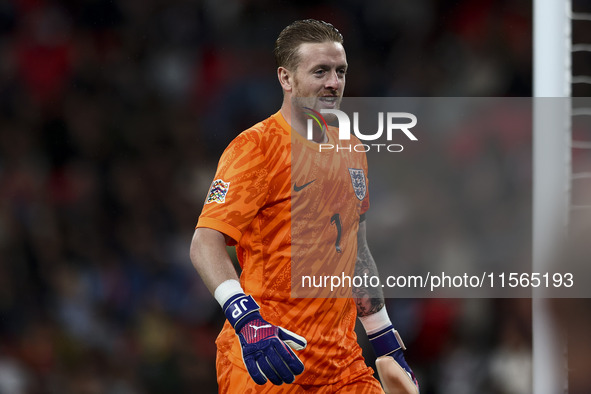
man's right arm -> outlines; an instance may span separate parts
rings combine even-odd
[[[246,295],[240,285],[236,271],[226,249],[226,236],[221,232],[208,228],[197,228],[192,239],[190,250],[191,261],[202,278],[207,287],[221,305],[228,320],[238,336],[242,350],[243,361],[249,373],[255,382],[260,385],[265,384],[268,380],[277,385],[284,383],[291,383],[295,380],[295,376],[303,373],[304,365],[291,349],[298,350],[305,349],[307,342],[304,338],[281,327],[276,326],[263,319],[259,311],[259,307],[251,295]]]
[[[220,232],[213,229],[200,227],[195,230],[190,247],[190,257],[192,262],[208,289],[213,294],[220,284],[227,280],[239,280],[235,269],[226,249],[226,236]]]

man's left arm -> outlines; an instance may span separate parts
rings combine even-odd
[[[374,314],[382,309],[385,305],[382,287],[353,287],[353,296],[356,304],[358,317],[362,318]],[[357,235],[357,259],[355,267],[355,275],[359,277],[366,275],[369,277],[378,275],[377,268],[368,246],[366,236],[366,222],[363,215]]]
[[[403,351],[405,347],[398,333],[393,326],[386,311],[382,287],[353,287],[353,297],[356,304],[358,316],[365,329],[378,361],[390,361],[389,363],[376,363],[381,380],[386,392],[394,392],[407,393],[418,392],[418,383],[413,373],[404,358]],[[366,236],[366,222],[363,215],[360,222],[357,236],[358,240],[357,259],[355,269],[355,275],[361,277],[365,275],[369,277],[378,275],[377,267],[369,249]],[[410,380],[403,377],[406,373]],[[390,359],[394,359],[396,363],[391,363]],[[401,373],[401,367],[405,373]]]

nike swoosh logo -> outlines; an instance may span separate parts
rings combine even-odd
[[[315,182],[316,179],[313,180],[304,184],[300,186],[294,183],[294,191],[298,192],[300,191],[311,184],[311,183]]]

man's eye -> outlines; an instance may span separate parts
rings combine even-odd
[[[316,70],[314,73],[315,75],[320,76],[324,74],[325,72],[325,70]]]

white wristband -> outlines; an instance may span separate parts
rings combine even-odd
[[[214,296],[222,308],[223,308],[227,300],[231,297],[237,294],[244,293],[243,289],[238,281],[234,279],[230,279],[223,282],[216,288],[214,292]]]
[[[367,334],[372,334],[379,331],[392,325],[386,309],[387,308],[383,307],[379,311],[373,314],[367,316],[359,317],[360,320]]]

